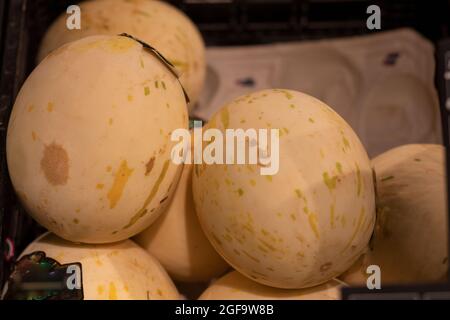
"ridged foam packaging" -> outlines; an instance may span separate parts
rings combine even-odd
[[[221,106],[239,96],[254,91],[267,88],[282,88],[298,90],[309,94],[324,101],[339,113],[352,127],[361,139],[371,158],[393,147],[409,143],[441,143],[440,119],[437,93],[434,83],[435,62],[433,44],[411,29],[400,29],[392,31],[375,33],[371,35],[329,40],[295,42],[265,45],[234,47],[208,47],[206,56],[208,65],[205,88],[193,114],[207,121]]]

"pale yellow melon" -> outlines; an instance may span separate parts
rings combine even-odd
[[[376,174],[377,198],[377,219],[373,237],[367,252],[353,268],[341,277],[344,281],[356,285],[364,285],[368,276],[366,270],[369,265],[376,265],[380,267],[381,275],[381,285],[392,284],[414,284],[445,280],[448,268],[447,228],[448,224],[447,195],[445,165],[445,149],[442,145],[426,144],[410,144],[391,149],[373,159],[372,164]]]
[[[186,164],[175,192],[174,197],[165,213],[147,229],[135,237],[136,242],[157,258],[169,273],[175,280],[187,282],[205,282],[215,277],[222,275],[229,267],[228,265],[214,249],[205,236],[199,224],[196,214],[193,202],[192,189],[192,164]]]
[[[324,283],[348,269],[357,259],[367,245],[375,222],[375,201],[372,171],[367,154],[360,141],[348,124],[326,104],[310,96],[294,91],[275,89],[256,92],[232,101],[213,117],[204,129],[217,128],[223,133],[226,129],[259,129],[264,128],[279,129],[279,171],[273,175],[261,175],[262,164],[243,165],[197,164],[193,176],[193,191],[196,208],[200,222],[208,238],[219,253],[238,271],[256,281],[266,285],[283,288],[305,288]]]
[[[236,271],[233,271],[224,276],[213,283],[203,292],[199,299],[204,300],[278,300],[340,300],[340,289],[341,285],[338,281],[332,280],[324,284],[314,287],[303,289],[282,289],[265,286],[251,280],[245,277]]]
[[[13,186],[26,209],[39,223],[62,238],[76,242],[95,243],[113,242],[131,237],[149,226],[159,215],[167,204],[181,167],[172,163],[170,153],[174,143],[170,139],[171,131],[180,128],[187,128],[188,122],[186,103],[181,86],[176,78],[160,60],[144,49],[141,44],[126,37],[112,36],[92,36],[63,46],[44,59],[28,78],[21,89],[13,107],[7,134],[7,157],[9,171]]]
[[[47,233],[37,239],[26,248],[21,256],[40,251],[44,252],[47,258],[51,258],[62,264],[81,263],[82,285],[84,300],[145,300],[180,299],[178,291],[165,271],[158,261],[133,242],[128,240],[111,244],[96,245],[74,244],[59,238],[53,234]]]

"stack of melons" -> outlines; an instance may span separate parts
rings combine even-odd
[[[435,145],[410,145],[391,150],[370,161],[362,144],[350,126],[326,104],[303,93],[281,89],[270,89],[252,93],[229,102],[202,129],[224,135],[231,130],[274,129],[266,149],[249,135],[243,145],[258,145],[258,162],[242,164],[180,164],[173,161],[173,150],[177,143],[170,137],[176,129],[188,130],[188,113],[201,91],[205,72],[204,46],[199,32],[186,16],[168,4],[150,0],[96,0],[81,4],[82,30],[66,30],[64,15],[57,19],[44,38],[39,55],[40,63],[25,82],[15,102],[9,123],[7,139],[7,158],[10,177],[19,200],[32,217],[51,232],[36,239],[22,254],[17,266],[23,261],[50,261],[59,267],[77,264],[82,270],[82,299],[181,299],[173,280],[188,298],[197,297],[203,289],[200,299],[339,299],[343,283],[365,285],[367,266],[374,264],[380,266],[382,279],[390,283],[439,280],[446,276],[447,261],[443,147]],[[14,298],[16,285],[18,269],[10,277],[5,297]],[[147,43],[167,58],[168,62],[136,39]],[[199,149],[201,155],[216,142],[211,140]],[[272,159],[270,164],[261,162],[263,157]],[[55,298],[50,292],[45,298]]]

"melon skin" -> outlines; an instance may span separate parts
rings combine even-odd
[[[348,269],[357,259],[367,245],[373,230],[375,215],[375,202],[372,172],[367,154],[356,135],[346,122],[328,106],[315,98],[299,92],[279,89],[272,89],[253,93],[236,99],[221,109],[203,129],[216,128],[223,133],[226,128],[258,129],[263,128],[280,128],[280,161],[278,173],[272,176],[261,176],[259,165],[214,165],[199,164],[195,166],[193,178],[193,194],[199,221],[209,240],[226,261],[242,274],[262,284],[282,288],[302,288],[315,286],[324,283]]]
[[[193,202],[192,189],[192,179],[193,165],[185,163],[182,174],[174,195],[173,199],[169,205],[167,211],[148,228],[135,237],[135,241],[141,246],[158,259],[174,280],[185,282],[206,282],[221,275],[226,272],[229,266],[213,248],[204,234],[198,221]]]
[[[47,257],[54,259],[61,264],[68,264],[77,262],[81,263],[83,295],[85,300],[178,300],[180,296],[172,281],[158,261],[130,240],[108,244],[98,245],[74,244],[62,239],[51,233],[46,233],[30,244],[24,251],[20,257],[38,251],[43,251]]]
[[[187,106],[181,86],[176,78],[159,59],[144,49],[141,44],[126,37],[112,36],[92,36],[66,45],[53,52],[40,63],[24,83],[14,104],[7,132],[7,161],[12,184],[20,200],[30,215],[47,229],[67,240],[86,243],[106,243],[127,239],[149,226],[164,210],[173,191],[181,166],[172,163],[170,154],[173,144],[169,137],[173,130],[188,127]]]
[[[413,284],[443,281],[447,278],[448,262],[447,235],[447,217],[445,159],[445,149],[442,145],[430,144],[410,144],[394,148],[374,158],[372,162],[376,175],[377,197],[377,220],[370,246],[367,252],[353,272],[346,274],[343,280],[352,284],[361,284],[366,278],[354,275],[364,273],[368,265],[378,265],[381,270],[381,284]]]
[[[115,35],[127,33],[151,45],[164,55],[177,69],[181,75],[180,80],[185,88],[191,100],[189,108],[193,106],[197,100],[203,87],[206,72],[205,47],[201,34],[191,20],[181,11],[169,4],[162,1],[144,0],[97,0],[78,3],[81,11],[81,29],[69,30],[66,25],[68,15],[64,12],[50,27],[43,38],[38,55],[38,61],[43,60],[50,52],[67,43],[87,36],[98,35]]]
[[[198,300],[339,300],[341,284],[337,281],[333,280],[318,286],[304,289],[282,289],[265,286],[251,280],[236,271],[232,271],[211,284],[202,294]]]
[[[367,246],[366,250],[352,266],[337,278],[350,286],[357,286],[364,287],[368,285],[368,281],[371,274],[372,273],[367,273],[367,267],[371,264],[368,264],[367,257],[367,251],[370,249]],[[372,279],[369,282],[372,283]]]

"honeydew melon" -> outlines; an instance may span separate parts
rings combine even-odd
[[[245,277],[236,271],[232,271],[216,281],[205,290],[199,298],[201,300],[263,300],[267,299],[274,300],[278,299],[283,300],[340,300],[340,289],[341,285],[337,280],[332,280],[324,284],[315,287],[303,289],[296,289],[292,290],[275,288],[262,285]]]
[[[206,282],[215,277],[222,275],[229,267],[228,265],[214,249],[205,236],[199,224],[194,207],[192,195],[192,171],[193,165],[187,163],[184,168],[173,198],[166,212],[147,229],[142,232],[135,237],[136,242],[158,259],[174,280],[186,282]]]
[[[116,35],[124,33],[129,33],[159,50],[179,71],[182,75],[180,79],[191,100],[190,106],[194,105],[202,89],[206,72],[205,57],[205,47],[200,33],[190,19],[182,12],[169,4],[160,1],[144,0],[96,0],[94,1],[86,1],[79,4],[81,15],[81,29],[67,29],[66,22],[69,17],[65,12],[51,25],[43,39],[38,56],[39,61],[52,51],[66,43],[88,36],[97,35]]]
[[[236,99],[221,109],[202,130],[216,128],[223,132],[227,129],[279,129],[279,171],[273,175],[261,175],[261,164],[228,165],[214,164],[196,164],[193,177],[193,191],[196,209],[202,228],[215,248],[233,267],[244,275],[262,284],[282,288],[302,288],[315,286],[326,282],[347,270],[358,258],[366,247],[371,236],[375,220],[375,201],[372,169],[366,152],[358,138],[348,124],[326,104],[310,96],[296,91],[275,89],[259,91]]]
[[[446,279],[448,267],[447,230],[447,213],[445,161],[445,150],[443,146],[431,144],[410,144],[391,149],[373,159],[372,164],[376,173],[377,199],[377,219],[373,237],[367,252],[353,268],[341,277],[344,281],[354,285],[365,285],[367,277],[366,268],[370,265],[376,265],[380,267],[381,275],[381,284],[414,284],[438,281]]]
[[[182,88],[178,80],[164,64],[138,42],[126,37],[116,36],[92,36],[73,42],[60,48],[43,60],[27,79],[20,91],[13,108],[7,132],[7,161],[12,184],[25,208],[40,224],[64,239],[76,242],[99,243],[118,241],[131,237],[149,226],[163,211],[173,190],[181,167],[172,163],[170,154],[173,143],[170,139],[171,132],[176,129],[188,127],[187,107]]]
[[[180,298],[176,288],[162,266],[150,255],[130,240],[110,244],[98,245],[74,244],[60,238],[51,233],[47,233],[37,239],[26,248],[20,257],[39,251],[45,252],[46,258],[51,258],[62,264],[81,263],[83,299],[90,300],[127,300],[131,299],[138,300],[155,300],[176,299]]]

